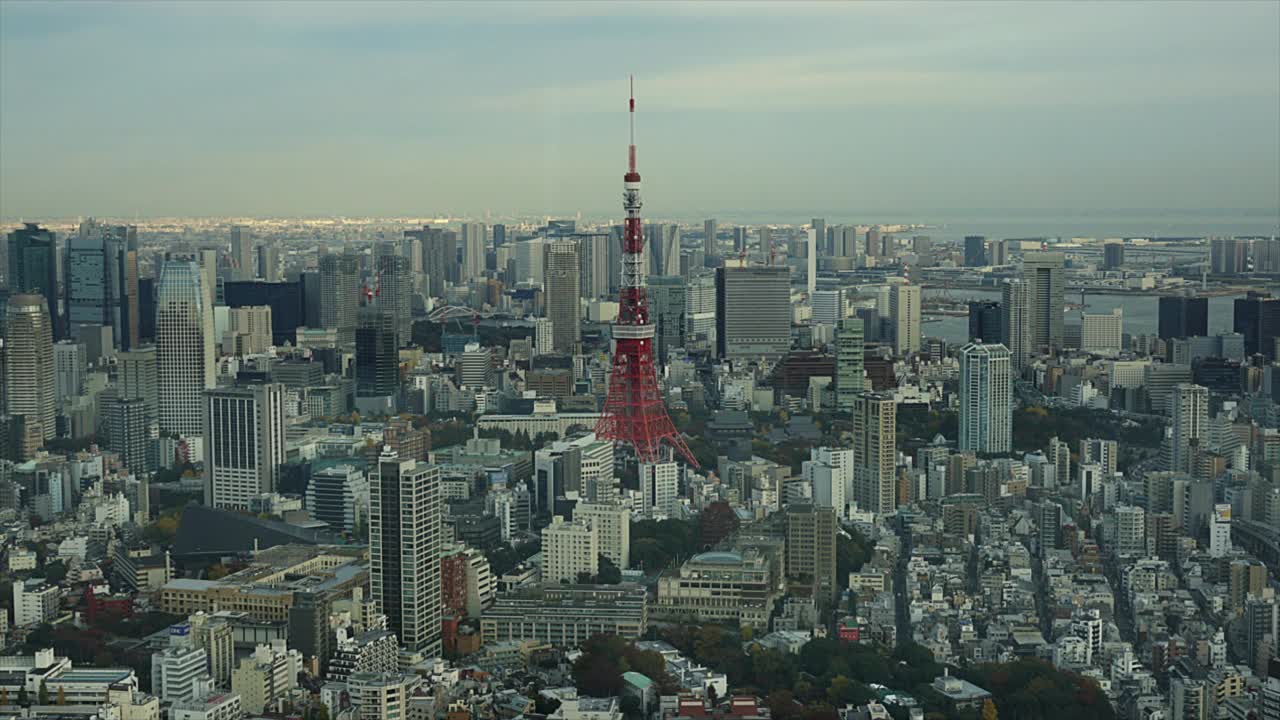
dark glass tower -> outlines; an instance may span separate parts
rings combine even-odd
[[[1203,298],[1176,296],[1161,296],[1158,302],[1158,334],[1161,339],[1208,336],[1208,298]]]

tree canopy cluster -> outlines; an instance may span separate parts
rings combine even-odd
[[[598,697],[611,697],[619,694],[623,685],[623,672],[637,672],[644,675],[657,685],[664,694],[673,694],[678,689],[665,670],[665,661],[659,653],[641,650],[629,641],[614,635],[599,634],[590,638],[581,646],[582,654],[574,664],[572,672],[575,684],[581,694]]]
[[[632,522],[630,528],[630,567],[642,567],[647,573],[668,567],[673,561],[686,559],[697,552],[700,538],[698,520],[687,521],[674,519],[659,520],[646,519]]]

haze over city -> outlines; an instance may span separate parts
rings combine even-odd
[[[616,216],[615,178],[626,128],[619,113],[628,73],[637,75],[640,141],[654,216],[675,219],[775,213],[891,214],[902,221],[988,207],[999,212],[1244,209],[1264,232],[1280,215],[1280,6],[1276,3],[789,3],[533,4],[293,3],[2,3],[0,13],[0,217],[379,215],[518,213]]]

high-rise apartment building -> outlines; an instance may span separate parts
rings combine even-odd
[[[144,345],[131,350],[118,353],[116,359],[116,384],[117,396],[122,399],[141,399],[148,415],[153,420],[158,417],[158,376],[155,345]]]
[[[890,313],[893,330],[894,353],[902,357],[919,352],[921,347],[921,306],[922,298],[920,285],[900,284],[892,287],[890,293]]]
[[[819,290],[810,294],[810,302],[812,314],[812,324],[817,325],[827,325],[835,329],[844,318],[844,294],[842,289],[836,290]]]
[[[161,266],[157,292],[156,349],[158,418],[160,430],[191,438],[200,438],[203,433],[204,404],[203,393],[216,383],[213,314],[204,285],[204,274],[197,263],[187,260],[168,260]]]
[[[581,339],[580,261],[578,255],[578,244],[570,240],[556,240],[547,244],[544,267],[547,316],[552,322],[553,336],[552,340],[553,350],[558,353],[571,354],[576,352]]]
[[[1037,351],[1063,348],[1064,332],[1065,281],[1064,274],[1065,257],[1062,252],[1038,251],[1023,254],[1023,279],[1028,289],[1028,302],[1032,349]]]
[[[883,515],[892,514],[896,508],[896,404],[891,393],[864,392],[855,398],[853,413],[853,448],[854,498],[861,510]]]
[[[376,282],[378,307],[390,314],[397,337],[397,347],[408,344],[411,338],[412,320],[412,289],[413,281],[408,259],[396,253],[395,245],[383,242],[381,250],[376,259],[377,278]]]
[[[863,321],[859,318],[844,318],[837,328],[835,338],[835,356],[836,370],[834,381],[837,412],[845,413],[854,412],[858,396],[865,390]]]
[[[1224,237],[1210,238],[1210,264],[1212,273],[1222,275],[1233,275],[1248,272],[1248,258],[1250,250],[1250,241],[1246,238]]]
[[[347,347],[355,341],[360,294],[359,259],[353,252],[339,254],[326,253],[319,258],[319,286],[318,319],[322,327],[337,330],[339,343]]]
[[[1013,367],[1019,371],[1023,368],[1035,350],[1031,324],[1030,285],[1022,280],[1009,280],[1002,286],[1001,319],[1003,344],[1009,349]]]
[[[1081,336],[1080,349],[1087,352],[1108,355],[1117,355],[1123,348],[1122,344],[1123,328],[1123,312],[1121,308],[1116,308],[1110,313],[1101,313],[1097,314],[1081,313]]]
[[[4,361],[3,366],[6,407],[8,415],[23,416],[27,432],[46,441],[52,439],[56,432],[57,401],[51,319],[48,310],[49,305],[41,295],[25,294],[11,295],[5,309]]]
[[[84,392],[87,363],[86,349],[84,344],[70,340],[64,340],[53,344],[53,356],[55,380],[55,401],[59,409]]]
[[[618,271],[609,264],[610,253],[609,244],[612,238],[606,233],[579,233],[572,236],[578,247],[579,265],[580,269],[579,278],[581,297],[589,301],[610,296],[609,283],[610,273]]]
[[[673,515],[675,508],[679,501],[679,466],[673,462],[660,462],[658,463],[641,463],[639,474],[644,510],[647,515],[669,517]]]
[[[1171,417],[1170,454],[1170,470],[1177,472],[1189,472],[1193,470],[1192,459],[1197,447],[1207,439],[1208,427],[1208,403],[1209,395],[1206,387],[1184,383],[1176,386],[1169,399],[1169,408]]]
[[[714,273],[700,273],[688,278],[685,283],[685,341],[685,347],[691,350],[713,350],[716,346],[717,319],[716,312],[716,286]]]
[[[485,258],[487,246],[488,232],[486,225],[482,223],[471,222],[461,225],[462,262],[460,282],[467,283],[479,278],[483,277],[485,269]]]
[[[284,407],[284,386],[274,382],[236,387],[222,387],[205,392],[205,459],[204,463],[206,504],[217,508],[248,510],[252,501],[260,495],[277,492],[280,469],[285,460]]]
[[[279,283],[284,279],[278,249],[273,243],[263,243],[257,247],[256,257],[257,263],[257,276],[267,283]]]
[[[966,236],[964,240],[964,267],[982,267],[988,265],[987,240],[985,236]]]
[[[802,475],[812,488],[813,504],[820,506],[834,508],[838,517],[844,517],[848,498],[854,487],[854,449],[811,448],[809,460],[802,463]]]
[[[599,572],[600,543],[597,528],[589,522],[577,520],[571,522],[558,515],[552,518],[552,524],[542,530],[543,571],[542,576],[543,582],[551,584],[576,583],[580,575],[596,576]]]
[[[1208,335],[1208,298],[1202,297],[1170,296],[1161,296],[1158,301],[1158,334],[1161,339],[1167,339],[1186,337],[1202,337]]]
[[[719,256],[717,238],[718,224],[716,219],[706,219],[704,222],[704,236],[703,251],[704,257],[708,260]]]
[[[789,269],[783,266],[758,266],[754,267],[717,267],[716,282],[716,330],[717,356],[726,359],[754,359],[760,357],[779,358],[791,348],[791,315]]]
[[[439,562],[442,538],[440,467],[398,457],[394,452],[384,451],[378,460],[376,474],[370,481],[370,520],[371,598],[387,619],[388,629],[396,633],[402,645],[430,656],[441,652],[441,583]]]
[[[591,525],[596,531],[599,554],[607,558],[618,568],[624,569],[629,566],[630,532],[631,509],[621,502],[598,503],[594,502],[578,502],[574,508],[573,518]]]
[[[970,343],[960,350],[959,427],[959,449],[992,454],[1009,452],[1012,448],[1012,410],[1013,406],[1012,375],[1010,352],[1004,345]]]

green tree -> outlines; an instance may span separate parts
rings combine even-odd
[[[38,691],[38,705],[47,705],[49,700],[49,694],[46,682],[42,679]]]

